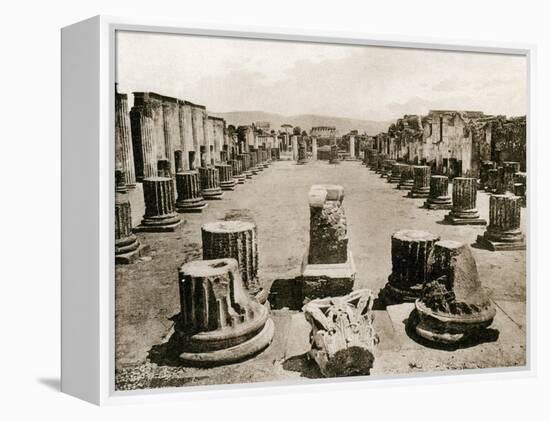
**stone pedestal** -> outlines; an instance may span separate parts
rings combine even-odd
[[[410,165],[403,165],[403,168],[401,170],[401,175],[399,183],[397,187],[398,189],[405,190],[412,190],[412,189],[414,185],[414,167]]]
[[[498,179],[498,169],[496,168],[491,168],[487,170],[487,180],[484,187],[486,192],[490,193],[494,193],[497,191]]]
[[[391,159],[385,159],[382,164],[381,178],[390,178],[392,172],[393,166],[396,162],[395,160]]]
[[[220,182],[220,186],[222,190],[230,190],[230,191],[234,190],[237,182],[234,178],[233,180],[232,166],[228,164],[217,164],[216,167],[219,173]]]
[[[310,220],[310,232],[308,248],[302,263],[301,274],[303,296],[306,301],[316,298],[323,298],[329,296],[338,296],[347,294],[352,291],[356,271],[351,251],[348,246],[348,235],[346,219],[343,206],[344,190],[342,186],[334,185],[313,185],[309,192]]]
[[[457,177],[453,179],[452,207],[450,213],[445,216],[445,222],[455,225],[485,225],[486,221],[480,218],[480,216],[476,206],[477,198],[477,180],[473,178]]]
[[[521,213],[521,198],[510,194],[492,195],[490,198],[490,211],[489,224],[484,234],[479,236],[477,240],[478,245],[493,251],[502,250],[524,250],[526,247],[525,238],[520,229]]]
[[[143,255],[147,248],[142,246],[132,231],[131,207],[126,188],[126,179],[122,179],[124,190],[117,190],[115,194],[115,264],[128,264],[132,263],[138,258]]]
[[[311,349],[308,354],[317,364],[322,374],[326,377],[338,377],[358,375],[369,375],[374,361],[374,348],[379,342],[378,336],[375,332],[373,325],[374,315],[372,310],[374,299],[371,290],[361,289],[343,297],[333,297],[313,300],[303,307],[304,316],[312,328],[310,338]]]
[[[182,222],[182,220],[175,210],[175,204],[174,183],[171,178],[163,177],[152,177],[143,180],[143,188],[145,207],[145,214],[139,226],[133,230],[144,232],[169,232],[174,231]]]
[[[383,297],[388,304],[392,304],[406,302],[414,302],[421,294],[422,288],[424,284],[428,279],[429,271],[429,263],[428,261],[434,245],[440,238],[436,235],[425,231],[413,230],[402,230],[393,234],[391,238],[392,272],[388,278],[388,281],[382,293]]]
[[[242,162],[236,159],[234,160],[230,160],[228,163],[232,165],[232,176],[235,181],[239,184],[244,184],[246,178],[244,174],[242,172]]]
[[[355,138],[354,136],[350,136],[349,139],[349,157],[351,160],[355,160],[356,159],[355,148]]]
[[[430,262],[431,267],[430,280],[424,285],[421,298],[415,303],[416,313],[412,318],[416,324],[415,329],[417,334],[424,339],[438,343],[453,344],[465,341],[473,342],[477,341],[482,330],[491,325],[496,313],[496,309],[483,289],[479,279],[475,260],[468,246],[455,241],[440,241],[435,244]]]
[[[261,290],[260,283],[258,277],[258,248],[257,229],[255,223],[240,221],[216,221],[218,222],[207,223],[201,226],[203,259],[234,258],[238,263],[243,281],[245,286],[252,296],[258,296]]]
[[[403,164],[395,162],[392,166],[391,173],[389,177],[388,178],[388,182],[396,184],[400,182],[401,178],[401,173],[404,166]]]
[[[306,163],[307,163],[306,148],[304,142],[300,142],[298,146],[298,157],[297,164],[302,165]]]
[[[367,165],[371,170],[375,171],[377,167],[377,163],[379,158],[379,154],[376,150],[372,150],[371,154],[370,152],[369,160]]]
[[[177,332],[181,336],[182,352],[179,357],[184,364],[207,366],[227,364],[244,360],[257,354],[265,349],[273,339],[274,325],[269,317],[267,308],[250,298],[247,293],[240,275],[237,261],[230,258],[196,261],[185,264],[179,269],[179,283],[181,310],[180,321],[176,324]]]
[[[201,194],[199,175],[197,171],[184,171],[176,174],[176,183],[177,195],[176,208],[178,212],[191,213],[198,213],[208,206]]]
[[[221,200],[223,196],[223,193],[220,186],[219,173],[217,169],[213,167],[199,167],[199,176],[202,196],[207,200]]]
[[[452,205],[451,197],[448,192],[448,177],[439,175],[432,175],[430,179],[430,191],[429,196],[424,205],[426,208],[434,210],[447,209],[451,209]]]
[[[502,193],[509,192],[514,193],[514,186],[515,182],[514,179],[516,173],[519,173],[520,169],[520,162],[503,162],[503,168]]]
[[[430,184],[431,170],[429,166],[413,166],[414,176],[414,182],[413,186],[411,190],[408,194],[408,197],[415,198],[426,198],[429,196],[430,188]]]
[[[514,194],[521,198],[521,203],[522,207],[526,207],[527,185],[527,178],[526,173],[519,172],[514,175]]]
[[[387,155],[383,153],[379,153],[377,157],[377,159],[375,163],[375,173],[382,173],[384,169],[384,161],[388,159],[388,157]]]

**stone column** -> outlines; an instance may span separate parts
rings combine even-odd
[[[389,159],[387,154],[381,153],[379,153],[378,156],[376,163],[375,170],[375,172],[380,174],[383,173],[384,169],[384,160],[385,162],[388,158]]]
[[[408,197],[415,198],[426,198],[429,196],[430,188],[430,182],[431,170],[429,166],[413,166],[414,176],[414,182],[413,186],[411,190],[408,194]]]
[[[399,184],[396,188],[403,190],[412,190],[412,189],[414,185],[414,167],[411,165],[404,164],[401,173]]]
[[[292,158],[295,162],[298,158],[298,139],[296,135],[292,135],[291,137],[292,153]]]
[[[176,207],[178,212],[198,213],[208,206],[201,194],[199,175],[197,171],[184,171],[176,174],[176,180],[177,196]]]
[[[450,213],[445,216],[445,222],[455,225],[485,225],[486,221],[480,218],[480,216],[476,206],[477,196],[477,181],[475,178],[455,177],[453,180],[453,186],[452,207]]]
[[[383,161],[383,169],[381,173],[381,178],[390,178],[392,173],[393,166],[396,162],[396,160],[392,159],[387,159]]]
[[[302,140],[302,142],[299,142],[298,149],[298,157],[297,164],[302,165],[306,163],[307,163],[306,148],[305,144]]]
[[[371,170],[375,171],[377,167],[377,163],[379,158],[379,154],[378,151],[373,150],[371,153],[369,161],[367,165]]]
[[[480,167],[480,188],[485,189],[488,183],[489,177],[489,170],[497,168],[496,167],[496,163],[492,161],[482,161]]]
[[[425,201],[424,206],[429,209],[435,210],[446,209],[451,209],[452,203],[451,198],[448,192],[448,183],[449,181],[447,176],[436,175],[432,175],[430,179],[430,191],[428,199]]]
[[[317,145],[317,138],[313,137],[312,138],[312,160],[316,160],[315,161],[318,159],[317,150],[318,146]]]
[[[258,264],[259,260],[257,227],[254,223],[242,221],[219,221],[204,224],[201,228],[203,249],[203,259],[234,258],[237,262],[246,288],[252,296],[257,296],[261,289],[260,282],[258,276]]]
[[[355,277],[355,266],[351,251],[348,246],[348,233],[345,213],[342,204],[344,197],[344,190],[342,186],[336,185],[313,185],[309,192],[310,220],[310,233],[308,250],[302,263],[302,292],[305,300],[330,296],[338,296],[347,294],[352,290]]]
[[[478,342],[484,336],[482,330],[491,325],[496,313],[496,309],[483,288],[478,275],[476,263],[471,251],[467,245],[454,241],[445,240],[435,243],[430,259],[431,272],[429,281],[425,283],[420,300],[416,301],[415,331],[420,337],[437,343],[450,344],[461,342],[468,340],[470,344]]]
[[[522,207],[526,207],[526,194],[527,184],[526,173],[519,172],[514,175],[514,193],[515,195],[520,197],[521,199],[521,203]]]
[[[146,232],[161,232],[174,231],[182,223],[182,219],[178,215],[175,210],[175,204],[174,183],[171,178],[163,177],[151,177],[143,180],[143,188],[145,207],[145,214],[140,225],[134,230]]]
[[[501,195],[492,195],[490,198],[490,211],[489,224],[484,234],[479,236],[477,240],[478,244],[483,247],[493,251],[500,250],[524,250],[526,246],[525,242],[525,238],[520,229],[521,213],[521,198],[510,194],[505,194]]]
[[[393,234],[391,238],[392,272],[388,278],[388,281],[382,293],[385,300],[388,304],[407,302],[412,302],[420,297],[423,285],[429,278],[429,257],[433,249],[435,243],[439,240],[439,236],[426,231],[412,230],[401,230]]]
[[[227,162],[228,158],[228,154],[227,151],[223,150],[221,150],[220,153],[220,160],[222,163]]]
[[[251,167],[250,160],[250,156],[248,153],[238,154],[238,159],[241,161],[242,165],[242,171],[246,178],[250,179],[253,175],[252,171],[250,171],[250,165]]]
[[[356,159],[355,150],[355,138],[354,136],[350,136],[349,141],[349,151],[350,159],[354,160]]]
[[[244,184],[246,178],[242,172],[242,161],[235,159],[227,162],[232,166],[232,176],[235,181],[239,184]]]
[[[338,164],[339,162],[338,153],[338,149],[337,145],[331,145],[330,148],[330,154],[329,163],[332,164]]]
[[[502,185],[503,193],[508,192],[514,193],[514,175],[520,171],[520,162],[503,162],[503,180]]]
[[[220,186],[220,182],[219,173],[217,169],[213,167],[199,167],[199,176],[202,196],[207,200],[221,200],[223,196],[223,193]]]
[[[233,179],[232,166],[228,164],[217,164],[216,167],[219,173],[220,181],[220,186],[222,190],[234,190],[237,183],[237,181]]]
[[[117,187],[115,194],[115,264],[129,264],[134,262],[146,249],[140,245],[140,243],[132,231],[131,206],[127,192],[126,178],[122,171],[116,171]]]
[[[485,191],[489,193],[494,193],[497,191],[498,177],[498,169],[495,168],[491,168],[487,170],[487,180],[485,184]]]
[[[131,127],[128,107],[127,94],[115,93],[115,133],[116,157],[117,167],[119,164],[123,173],[126,186],[130,189],[135,188],[136,182],[133,149],[131,135]]]
[[[196,365],[212,366],[238,362],[256,355],[267,347],[273,338],[274,324],[269,318],[267,308],[250,299],[243,284],[237,262],[233,259],[226,258],[211,260],[195,261],[184,264],[179,270],[179,284],[181,311],[180,321],[176,325],[176,331],[181,337],[183,348],[179,358],[181,362]]]
[[[157,160],[153,135],[154,125],[151,105],[146,102],[133,107],[130,114],[132,131],[132,139],[136,170],[136,178],[141,182],[144,178],[155,177],[157,174]]]
[[[396,162],[395,161],[392,165],[391,170],[389,176],[387,176],[388,182],[388,183],[392,183],[396,184],[400,182],[401,176],[401,172],[403,168],[403,164]]]

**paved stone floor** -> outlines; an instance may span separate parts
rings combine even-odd
[[[256,382],[320,377],[318,370],[307,358],[309,327],[301,312],[290,309],[272,310],[276,330],[274,341],[266,351],[243,363],[208,369],[178,367],[168,351],[173,327],[173,317],[180,312],[176,270],[181,264],[201,257],[200,228],[202,223],[222,219],[252,218],[258,225],[261,282],[267,289],[275,280],[292,278],[298,275],[308,236],[309,216],[307,193],[311,185],[317,183],[342,184],[345,188],[344,204],[350,233],[350,243],[357,268],[355,288],[370,288],[376,294],[385,284],[391,269],[391,234],[400,229],[423,229],[445,238],[472,244],[485,228],[481,226],[451,226],[440,223],[447,211],[431,211],[421,208],[424,199],[405,199],[405,193],[367,169],[356,160],[334,165],[321,161],[298,165],[291,161],[279,161],[232,192],[225,192],[223,200],[210,202],[202,214],[184,214],[186,223],[173,233],[139,233],[140,241],[151,246],[149,256],[134,264],[116,267],[116,385],[120,389]],[[482,344],[454,350],[439,349],[422,345],[406,333],[406,321],[412,309],[410,304],[392,306],[375,312],[375,325],[381,340],[371,375],[429,372],[457,369],[521,366],[526,364],[526,253],[522,251],[494,252],[473,248],[480,277],[497,305],[497,315]],[[131,193],[134,224],[138,224],[144,210],[139,188]],[[488,220],[488,195],[480,191],[478,195],[478,207],[482,216]],[[526,212],[522,213],[522,226],[526,232]]]

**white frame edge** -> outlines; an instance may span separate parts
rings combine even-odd
[[[221,397],[295,393],[299,391],[327,391],[375,387],[380,387],[533,377],[536,373],[535,328],[534,310],[535,284],[532,279],[532,244],[536,243],[530,222],[535,220],[536,197],[529,196],[527,280],[527,367],[472,370],[462,372],[426,373],[370,378],[354,378],[289,381],[235,385],[201,386],[131,391],[114,391],[114,241],[113,237],[114,193],[114,122],[115,32],[119,30],[341,44],[474,52],[526,56],[528,63],[528,191],[533,192],[536,187],[532,167],[537,148],[534,142],[535,118],[535,45],[515,45],[491,42],[448,40],[336,32],[242,26],[187,23],[161,20],[97,16],[62,29],[62,330],[61,391],[96,404],[113,404]]]

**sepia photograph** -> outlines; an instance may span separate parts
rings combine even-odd
[[[115,263],[114,382],[116,391],[271,382],[296,382],[361,376],[365,379],[440,373],[458,375],[490,369],[525,369],[528,365],[527,275],[528,209],[527,171],[528,56],[517,54],[247,38],[116,30],[114,127],[115,149],[114,223]]]

